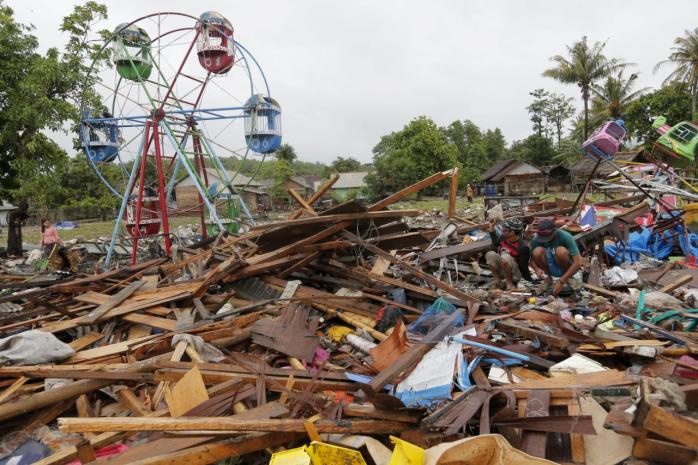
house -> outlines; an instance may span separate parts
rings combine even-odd
[[[308,183],[303,176],[292,176],[284,182],[285,190],[292,189],[302,196],[304,199],[308,199],[312,195],[313,191],[312,184],[308,184]],[[271,178],[259,179],[259,188],[271,194],[271,190],[275,183],[275,180]]]
[[[606,181],[609,175],[617,170],[611,163],[601,162],[594,172],[597,162],[596,158],[589,156],[585,156],[573,166],[570,169],[571,185],[573,189],[577,191],[581,189],[592,174],[594,180],[602,180]],[[644,148],[638,150],[619,152],[612,156],[613,162],[622,166],[626,162],[644,163],[649,161],[644,154]]]
[[[0,229],[8,224],[8,219],[9,213],[17,208],[17,207],[9,203],[4,201],[0,201]]]
[[[507,196],[536,194],[545,192],[546,180],[546,174],[539,168],[527,162],[519,160],[503,160],[498,162],[487,170],[482,176],[482,180],[486,185],[486,191],[488,195],[498,194]]]
[[[241,198],[251,213],[259,213],[271,209],[271,201],[268,194],[262,187],[259,181],[250,178],[240,173],[235,173],[227,170],[228,177],[232,178],[231,184],[239,193]],[[197,207],[200,203],[199,194],[193,179],[187,177],[178,183],[175,188],[175,198],[178,209],[189,209]],[[206,168],[206,175],[210,187],[217,183],[220,187],[225,184],[225,180],[221,178],[217,170],[210,168]]]
[[[356,172],[338,173],[338,180],[334,183],[325,196],[326,197],[331,197],[339,201],[344,201],[351,198],[362,199],[367,198],[366,188],[367,186],[365,179],[369,173],[364,171],[360,172]],[[327,181],[319,181],[315,183],[315,190],[317,190]]]
[[[562,165],[553,165],[551,166],[545,166],[540,169],[546,174],[546,186],[545,191],[546,193],[565,192],[570,190],[570,170]]]

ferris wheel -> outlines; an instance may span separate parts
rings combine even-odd
[[[98,177],[121,202],[105,264],[108,266],[123,225],[133,241],[132,264],[138,260],[138,241],[148,238],[162,242],[168,256],[171,248],[169,217],[175,214],[197,213],[201,219],[203,236],[225,230],[238,232],[241,209],[251,221],[251,216],[239,194],[240,187],[236,172],[232,175],[225,169],[219,156],[237,156],[241,164],[248,156],[259,155],[263,157],[277,150],[281,144],[281,107],[271,94],[265,75],[252,53],[234,38],[234,30],[230,21],[217,12],[208,11],[197,17],[180,13],[164,12],[151,14],[117,26],[101,47],[91,66],[81,104],[80,139],[84,153]],[[199,199],[194,207],[177,210],[173,195],[175,185],[188,177]]]

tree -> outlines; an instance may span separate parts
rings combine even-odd
[[[575,108],[571,103],[573,99],[560,94],[551,93],[546,110],[545,116],[552,126],[556,136],[558,149],[560,149],[563,129],[565,124],[575,113]]]
[[[457,121],[442,129],[447,142],[455,146],[459,163],[462,169],[461,178],[466,181],[476,181],[486,169],[498,160],[504,157],[506,153],[506,142],[500,129],[488,130],[483,132],[472,120]]]
[[[609,119],[617,119],[621,118],[626,107],[644,93],[650,89],[647,87],[633,91],[634,86],[638,77],[638,73],[633,73],[627,80],[623,75],[623,69],[615,76],[608,76],[601,86],[593,85],[592,90],[594,97],[592,101],[592,119],[597,126]]]
[[[509,157],[514,159],[526,161],[537,166],[544,166],[552,163],[555,152],[552,142],[547,138],[533,133],[532,135],[520,141],[514,141],[509,150]]]
[[[544,89],[540,88],[529,93],[534,99],[532,103],[526,108],[530,114],[530,118],[533,123],[533,128],[539,137],[543,137],[545,132],[547,136],[547,112],[549,105],[550,94]]]
[[[553,78],[562,83],[579,85],[584,105],[584,140],[589,134],[589,101],[592,85],[599,80],[624,67],[626,64],[614,58],[608,58],[602,53],[607,42],[597,42],[590,48],[586,36],[571,46],[567,46],[568,59],[561,55],[555,55],[550,59],[558,65],[543,72],[544,76]]]
[[[692,31],[686,29],[684,37],[677,37],[674,41],[675,47],[672,47],[672,52],[667,59],[657,64],[654,68],[655,72],[662,67],[666,65],[672,65],[676,68],[667,76],[662,85],[667,85],[675,82],[682,83],[688,86],[691,97],[691,116],[694,121],[698,121],[698,114],[696,114],[696,101],[698,97],[698,27]]]
[[[568,168],[570,168],[579,161],[582,155],[579,150],[580,145],[576,140],[569,138],[565,138],[560,141],[556,154],[552,157],[554,161]]]
[[[458,165],[458,151],[456,147],[448,142],[445,135],[431,119],[423,116],[414,119],[401,130],[382,137],[374,149],[374,169],[366,179],[372,193],[377,196],[396,191],[420,180],[436,172],[446,170]],[[431,188],[430,192],[437,192],[436,188]]]
[[[281,146],[275,153],[276,158],[279,160],[283,160],[289,163],[289,164],[293,162],[297,159],[297,155],[294,148],[290,144],[286,143],[281,145]]]
[[[329,173],[343,173],[359,171],[362,166],[361,162],[352,157],[345,158],[341,156],[339,156],[331,163],[327,169]]]
[[[652,127],[653,119],[664,115],[671,124],[690,119],[692,109],[690,95],[686,86],[678,83],[674,83],[643,95],[632,102],[625,108],[625,121],[629,134],[633,137],[644,142],[647,147],[660,136]]]
[[[0,173],[0,196],[8,199],[21,208],[8,218],[8,253],[20,255],[22,251],[21,227],[28,214],[29,201],[22,194],[19,175],[42,165],[43,161],[55,157],[59,149],[43,132],[63,130],[65,122],[77,123],[78,110],[75,105],[83,88],[85,68],[77,65],[90,54],[78,45],[87,43],[83,38],[75,39],[79,28],[66,30],[70,35],[69,46],[62,55],[56,48],[50,48],[44,56],[37,52],[38,41],[30,32],[32,28],[15,22],[12,9],[0,2],[0,57],[3,63],[0,73]],[[63,22],[66,27],[81,24],[91,24],[95,21],[106,17],[106,8],[93,2],[89,2],[83,6],[79,6]]]
[[[278,159],[273,164],[272,176],[273,182],[271,189],[271,194],[274,199],[286,201],[288,200],[288,194],[286,186],[286,183],[289,178],[293,176],[293,172],[291,163],[284,159]]]

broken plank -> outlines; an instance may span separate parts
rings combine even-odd
[[[109,299],[81,318],[81,324],[89,325],[94,323],[111,309],[119,305],[128,298],[146,282],[142,280],[138,280],[131,283],[117,293],[109,297]]]

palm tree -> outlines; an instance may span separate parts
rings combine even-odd
[[[592,85],[599,80],[626,66],[626,64],[617,59],[608,58],[602,53],[607,42],[597,42],[590,47],[585,36],[580,41],[567,48],[569,58],[559,55],[552,56],[551,60],[557,63],[557,67],[544,71],[544,76],[553,78],[563,83],[572,84],[577,84],[580,88],[584,105],[584,139],[588,137],[589,123],[588,119],[589,111],[589,101]]]
[[[632,73],[627,80],[623,75],[623,69],[615,76],[608,76],[601,86],[592,85],[591,89],[594,96],[592,100],[591,110],[593,123],[596,125],[610,119],[617,119],[621,118],[624,108],[633,101],[649,90],[648,87],[632,91],[638,77],[638,73]]]
[[[664,65],[670,64],[676,67],[667,77],[662,84],[666,85],[673,82],[680,82],[688,85],[692,98],[692,117],[694,121],[698,120],[698,115],[696,115],[696,102],[698,94],[698,27],[692,31],[686,29],[684,37],[677,37],[674,41],[675,47],[672,47],[672,52],[667,59],[657,64],[654,69],[655,72]]]

